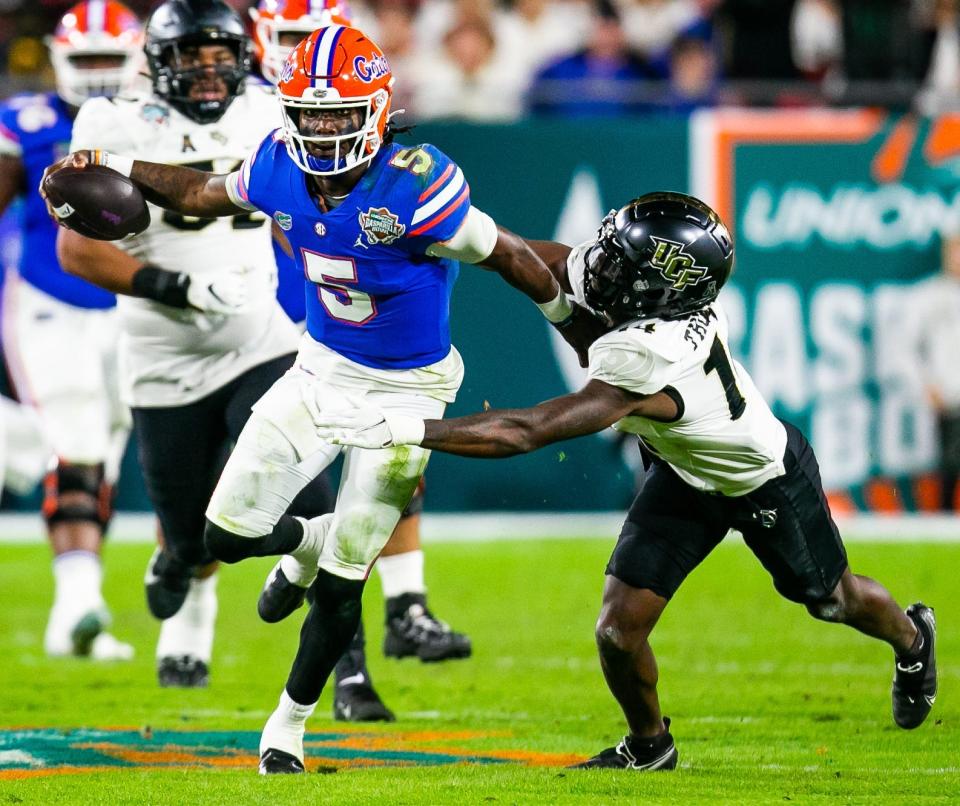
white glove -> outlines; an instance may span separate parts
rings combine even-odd
[[[404,445],[420,445],[424,437],[425,425],[421,418],[387,412],[371,407],[360,408],[352,410],[318,410],[315,404],[308,403],[319,437],[334,444],[345,445],[368,449],[379,449]]]
[[[250,302],[248,276],[251,270],[245,267],[233,267],[208,274],[192,274],[187,289],[187,299],[190,306],[205,313],[229,315],[243,312]]]

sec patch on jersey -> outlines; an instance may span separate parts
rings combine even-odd
[[[46,177],[43,183],[43,190],[59,222],[65,226],[89,238],[108,241],[117,240],[143,231],[150,223],[150,215],[145,199],[132,180],[107,166],[89,165],[83,168],[66,167]]]

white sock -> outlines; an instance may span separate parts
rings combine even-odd
[[[419,549],[403,553],[389,556],[381,556],[377,561],[376,566],[379,572],[384,596],[389,599],[405,593],[417,593],[422,594],[426,592],[424,580],[424,555],[422,550]]]
[[[306,720],[313,712],[317,703],[305,705],[294,702],[284,689],[280,697],[278,706],[268,719],[263,731],[260,742],[260,754],[271,748],[290,753],[302,762],[304,757],[303,748],[303,741]]]
[[[300,544],[295,550],[281,558],[280,564],[284,574],[289,581],[301,587],[308,587],[316,577],[318,568],[318,562],[325,539],[333,519],[333,513],[309,519],[298,517],[304,529],[304,535]]]
[[[53,573],[55,585],[54,599],[44,637],[45,650],[48,654],[57,655],[67,654],[72,651],[70,633],[81,618],[94,610],[106,610],[101,591],[102,571],[99,555],[89,551],[75,550],[55,556],[53,560]]]
[[[218,576],[216,573],[204,579],[193,579],[185,601],[180,610],[172,617],[163,621],[156,651],[156,658],[188,655],[209,664],[211,659],[215,624],[218,606],[216,590]]]
[[[53,571],[55,583],[54,609],[65,609],[74,613],[77,619],[92,609],[104,607],[101,589],[103,573],[99,556],[95,553],[76,549],[57,556],[53,559]]]

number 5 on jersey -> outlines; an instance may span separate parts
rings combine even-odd
[[[302,253],[305,261],[305,271],[308,279],[317,285],[320,302],[332,318],[353,325],[363,325],[377,315],[376,301],[369,295],[346,285],[358,282],[356,267],[354,259],[333,257],[303,249]]]

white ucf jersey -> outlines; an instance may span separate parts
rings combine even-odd
[[[727,341],[727,321],[721,306],[716,302],[698,312],[674,321],[654,318],[631,321],[599,338],[590,348],[588,377],[639,394],[649,395],[663,390],[677,402],[681,414],[674,422],[661,422],[639,417],[624,417],[613,426],[617,430],[638,435],[651,452],[668,463],[682,479],[696,489],[734,496],[747,494],[768,480],[783,474],[787,432],[758,391],[745,369],[730,357]],[[591,243],[573,249],[566,266],[576,302],[586,306],[583,290],[584,253]]]
[[[251,307],[239,315],[224,316],[177,309],[142,298],[117,297],[121,324],[120,363],[121,385],[125,402],[136,407],[176,406],[196,402],[256,365],[296,350],[300,335],[276,301],[276,266],[271,245],[270,222],[259,212],[217,219],[199,219],[172,213],[150,204],[151,225],[142,233],[115,244],[144,263],[197,277],[237,266],[249,271]],[[271,88],[249,82],[244,94],[234,100],[220,120],[201,126],[150,93],[123,98],[93,98],[82,106],[74,125],[71,150],[98,148],[144,161],[184,165],[225,174],[234,171],[276,125],[280,108]]]

